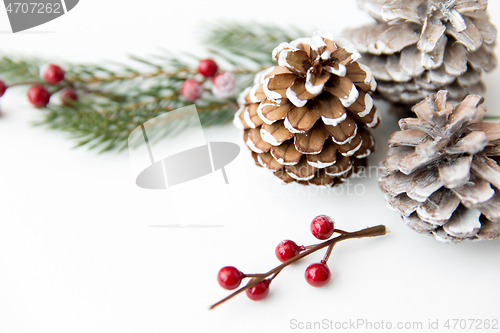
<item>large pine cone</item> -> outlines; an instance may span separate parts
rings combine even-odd
[[[500,168],[498,164],[500,160],[500,124],[482,122],[486,108],[481,105],[483,98],[477,95],[468,96],[454,108],[447,98],[447,91],[441,91],[412,107],[418,118],[401,119],[399,123],[401,131],[396,132],[390,137],[388,157],[382,162],[380,188],[387,193],[388,205],[401,213],[405,222],[417,232],[433,234],[441,242],[456,243],[465,240],[487,240],[500,236]]]
[[[257,165],[267,168],[286,183],[297,181],[303,184],[326,186],[336,185],[366,164],[366,157],[374,150],[374,141],[367,128],[378,126],[379,116],[370,94],[377,86],[369,69],[357,62],[360,56],[353,45],[345,39],[334,40],[333,35],[317,32],[312,38],[302,38],[289,43],[281,43],[272,53],[278,65],[256,74],[254,85],[241,93],[239,100],[240,108],[235,117],[235,125],[244,128],[244,141],[251,150]]]
[[[487,0],[358,0],[359,6],[370,13],[378,22],[365,27],[346,31],[346,37],[351,39],[363,56],[362,60],[372,71],[378,82],[377,94],[391,102],[413,105],[432,93],[444,88],[450,92],[450,99],[458,102],[469,94],[482,94],[486,90],[482,81],[482,71],[488,72],[494,69],[497,63],[493,50],[497,35],[496,27],[489,21],[487,11]]]

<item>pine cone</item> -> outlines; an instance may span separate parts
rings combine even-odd
[[[303,184],[330,186],[338,184],[365,165],[367,156],[374,150],[374,141],[367,128],[378,126],[380,117],[369,93],[377,87],[369,68],[356,62],[360,56],[353,45],[345,39],[334,39],[333,35],[317,32],[312,38],[301,38],[289,43],[283,43],[274,49],[273,56],[277,65],[261,72],[256,75],[253,86],[243,91],[239,99],[240,108],[235,117],[235,124],[244,129],[244,140],[250,149],[257,165],[267,168],[285,183],[296,181]]]
[[[401,119],[399,123],[401,131],[394,132],[389,141],[389,150],[387,158],[382,162],[382,176],[379,183],[382,190],[387,193],[388,205],[399,212],[410,227],[420,233],[433,234],[438,240],[448,243],[456,243],[466,240],[490,240],[500,235],[500,128],[500,124],[482,122],[486,108],[482,106],[483,98],[477,95],[469,95],[453,109],[452,102],[447,101],[448,93],[440,90],[436,95],[428,96],[425,100],[412,108],[418,118]]]
[[[484,71],[489,72],[496,67],[497,61],[493,50],[497,35],[496,27],[489,21],[487,11],[487,0],[358,0],[359,6],[370,13],[378,22],[365,27],[346,31],[346,37],[351,39],[363,56],[362,62],[370,68],[378,82],[377,94],[391,102],[413,105],[432,93],[445,89],[449,91],[451,100],[458,102],[469,94],[482,94],[486,90],[481,76]]]

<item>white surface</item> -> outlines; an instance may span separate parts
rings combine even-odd
[[[30,108],[20,95],[25,91],[11,91],[0,102],[4,115],[0,120],[0,333],[220,332],[289,332],[291,319],[306,322],[326,319],[341,322],[359,319],[388,322],[421,321],[426,329],[429,320],[439,320],[440,328],[447,319],[499,319],[500,241],[455,245],[442,245],[430,237],[419,235],[406,227],[397,214],[387,210],[375,178],[355,180],[352,184],[363,184],[367,191],[360,197],[339,188],[327,193],[320,193],[297,185],[279,186],[269,174],[254,166],[246,149],[240,156],[245,162],[249,183],[247,199],[210,223],[226,225],[220,228],[158,228],[151,225],[180,224],[164,194],[135,187],[127,153],[98,155],[85,149],[74,149],[66,134],[30,126],[40,112]],[[229,19],[292,24],[340,32],[344,27],[370,21],[369,17],[357,9],[354,1],[278,2],[260,0],[242,4],[234,1],[107,1],[85,0],[62,18],[20,34],[10,35],[5,10],[0,9],[0,48],[4,53],[39,54],[75,61],[124,60],[127,53],[145,54],[159,46],[175,50],[196,51],[199,22]],[[272,284],[270,298],[260,303],[250,302],[243,294],[210,312],[208,306],[228,294],[216,282],[217,271],[224,265],[234,265],[246,272],[264,272],[278,264],[273,251],[278,242],[289,237],[302,244],[316,243],[308,229],[310,220],[318,214],[330,214],[342,229],[353,230],[377,224],[386,224],[392,233],[379,239],[354,240],[337,245],[330,262],[334,280],[327,288],[315,289],[306,284],[303,274],[308,264],[320,260],[322,253],[286,269]],[[375,164],[382,158],[388,137],[396,128],[396,119],[383,112],[384,124],[374,131],[379,149],[371,161]],[[485,97],[491,113],[499,114],[500,97],[496,92],[500,82],[498,70],[485,76],[490,89]],[[206,132],[207,139],[240,142],[240,131],[230,125],[223,128],[212,128]],[[490,13],[499,13],[500,1],[490,1]],[[189,209],[183,218],[189,219]]]

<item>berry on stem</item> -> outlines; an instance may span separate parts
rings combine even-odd
[[[275,253],[278,259],[282,262],[284,262],[294,257],[300,253],[304,248],[297,245],[294,241],[290,240],[285,240],[281,242],[280,242],[276,248]]]
[[[233,95],[236,88],[236,81],[235,76],[231,73],[227,72],[223,72],[218,74],[213,78],[212,91],[215,96],[222,98],[227,98]]]
[[[236,268],[232,266],[227,266],[222,268],[219,272],[217,277],[218,281],[221,286],[222,287],[228,290],[231,290],[237,288],[240,284],[245,275]]]
[[[265,279],[256,285],[246,290],[247,297],[254,301],[258,301],[262,300],[268,296],[269,292],[269,287],[271,280],[267,279]],[[254,280],[252,278],[249,283]]]
[[[67,88],[62,89],[60,93],[60,99],[63,105],[71,105],[71,103],[78,100],[78,96],[75,89],[74,89],[70,87],[65,87]]]
[[[58,83],[64,79],[65,73],[65,72],[60,66],[52,64],[47,64],[42,71],[42,76],[45,81],[49,84],[53,85]]]
[[[8,89],[7,88],[6,84],[2,81],[0,79],[0,97],[1,97],[6,93],[4,92]]]
[[[200,98],[202,94],[203,90],[202,84],[194,79],[186,79],[188,80],[184,81],[181,87],[181,95],[187,100],[191,102],[193,102]]]
[[[331,278],[331,273],[325,261],[321,261],[320,263],[316,263],[312,264],[306,269],[305,274],[306,281],[313,287],[322,287],[328,284]]]
[[[316,217],[315,217],[311,223],[311,226],[310,226],[312,234],[318,239],[323,240],[325,240],[329,238],[333,235],[334,231],[334,225],[333,220],[328,216],[324,215],[320,215]]]
[[[50,98],[50,94],[44,86],[42,85],[36,84],[38,85],[33,85],[28,91],[28,98],[31,103],[32,104],[36,107],[40,108],[41,107],[45,107],[49,102]]]
[[[299,250],[304,252],[294,256],[290,259],[274,268],[264,273],[258,274],[248,274],[244,276],[253,278],[246,285],[236,290],[226,297],[210,306],[210,310],[229,300],[241,293],[245,292],[250,299],[255,300],[259,300],[263,299],[268,295],[269,289],[269,285],[274,278],[286,267],[299,260],[324,248],[328,248],[325,258],[329,256],[334,246],[339,242],[351,239],[380,236],[385,235],[387,231],[386,227],[382,225],[372,227],[353,232],[349,232],[338,230],[339,235],[318,244],[309,246],[300,246]],[[331,274],[326,262],[326,258],[319,263],[311,265],[306,269],[305,276],[308,283],[316,287],[321,287],[327,284],[331,278]]]
[[[205,59],[200,61],[198,68],[198,72],[202,75],[207,78],[211,77],[215,75],[218,69],[218,64],[217,66],[216,62],[211,59]]]

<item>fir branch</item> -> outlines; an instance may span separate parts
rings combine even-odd
[[[79,96],[78,102],[67,105],[61,105],[52,102],[42,109],[42,119],[37,125],[47,125],[51,128],[68,132],[77,142],[77,146],[99,147],[103,151],[126,148],[130,132],[145,122],[164,113],[192,104],[180,96],[180,90],[184,81],[195,76],[197,57],[189,54],[173,55],[166,51],[145,57],[130,56],[132,65],[109,62],[102,64],[81,64],[59,63],[66,71],[65,80],[56,86],[46,86],[52,95],[66,87],[70,87],[76,90]],[[285,29],[269,25],[229,23],[210,27],[204,39],[213,57],[219,64],[227,64],[221,69],[234,74],[237,84],[237,92],[232,98],[224,99],[207,92],[195,103],[203,126],[223,124],[232,119],[237,108],[235,95],[251,84],[256,72],[274,64],[271,55],[272,49],[282,42],[289,41],[305,34],[297,29]],[[5,56],[0,59],[0,77],[9,86],[43,83],[40,73],[41,66],[47,63],[44,59],[11,57]],[[160,135],[167,135],[174,129],[178,131],[184,129],[183,119],[177,119],[174,124],[165,127]]]
[[[36,58],[27,58],[23,59],[7,57],[8,56],[2,56],[0,59],[0,76],[5,82],[9,82],[9,86],[17,85],[26,82],[43,82],[39,74],[39,67],[45,63],[41,60]]]
[[[46,87],[54,93],[68,86],[74,88],[79,94],[79,101],[68,105],[51,103],[41,110],[43,119],[36,124],[67,132],[77,141],[77,146],[87,145],[91,149],[99,147],[101,152],[116,149],[122,150],[127,148],[127,140],[131,131],[145,122],[164,113],[193,104],[181,97],[179,92],[183,82],[196,74],[191,65],[174,56],[164,54],[145,58],[131,56],[131,59],[143,66],[142,70],[127,64],[107,63],[102,65],[88,64],[62,64],[66,70],[65,80],[58,85]],[[15,59],[4,57],[0,59],[0,76],[9,86],[38,83],[43,83],[39,73],[39,67],[47,62],[35,58]],[[207,92],[200,100],[196,101],[196,105],[202,126],[216,125],[226,123],[233,118],[236,107],[235,97],[227,99],[218,98]],[[186,124],[179,118],[172,126],[167,126],[161,135],[167,135],[171,129],[182,130]],[[239,82],[240,77],[253,76],[253,71],[243,68],[235,68],[234,72]]]
[[[275,65],[271,55],[274,48],[282,42],[288,42],[300,37],[308,36],[309,34],[297,28],[290,27],[284,28],[273,25],[253,23],[245,24],[234,22],[224,22],[217,25],[209,25],[205,28],[206,33],[203,40],[210,48],[210,50],[220,55],[223,55],[237,62],[239,58],[249,60],[260,66],[270,66]]]
[[[114,103],[110,101],[103,101],[97,104],[85,101],[71,106],[49,105],[44,111],[44,118],[38,125],[47,124],[51,128],[66,131],[77,141],[77,146],[88,145],[90,149],[100,147],[102,152],[114,149],[122,150],[127,148],[128,137],[132,130],[149,120],[162,114],[191,104],[192,103],[166,103],[158,102],[138,104],[130,104]],[[222,124],[232,119],[235,110],[226,103],[211,102],[197,107],[201,122],[203,126]],[[175,123],[163,129],[165,131],[160,135],[167,135],[174,126],[177,131],[182,130],[186,125],[183,119],[178,119]]]

